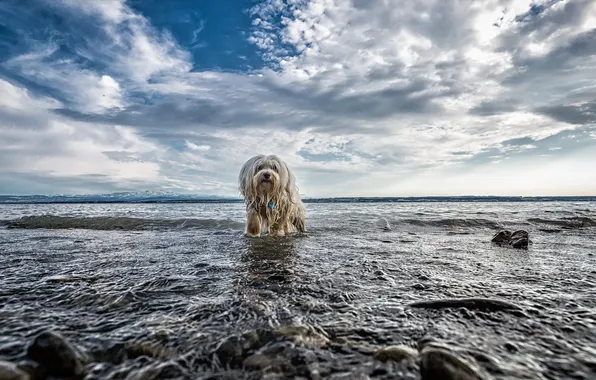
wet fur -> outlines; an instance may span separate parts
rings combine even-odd
[[[305,232],[305,209],[300,197],[295,177],[285,162],[276,155],[257,155],[247,160],[240,170],[238,181],[239,190],[244,199],[246,207],[246,219],[245,234],[252,237],[260,236],[262,232],[275,236],[283,236],[294,231]],[[275,208],[268,208],[270,201],[274,204]],[[265,179],[266,175],[270,176],[268,181]]]

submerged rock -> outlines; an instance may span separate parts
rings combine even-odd
[[[51,331],[45,331],[36,336],[27,348],[27,353],[28,357],[38,362],[47,370],[49,375],[64,376],[80,376],[83,374],[87,359],[85,355],[76,347],[59,334]]]
[[[444,347],[434,347],[433,345],[422,348],[420,358],[420,368],[422,380],[484,380],[485,378],[468,362],[450,350]]]
[[[417,308],[439,309],[448,308],[465,308],[471,310],[484,310],[493,312],[498,311],[520,312],[524,310],[522,307],[508,301],[497,299],[474,297],[469,298],[451,298],[420,301],[409,304],[410,307]]]
[[[503,247],[509,247],[521,249],[527,249],[529,244],[531,243],[528,232],[523,230],[519,230],[512,232],[508,230],[502,230],[493,236],[491,242]]]
[[[395,346],[391,346],[385,347],[379,350],[374,354],[374,358],[380,361],[390,361],[388,360],[399,362],[403,360],[411,361],[415,361],[419,353],[414,349],[410,347],[403,345],[397,345]]]

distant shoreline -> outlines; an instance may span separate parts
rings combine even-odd
[[[429,196],[425,197],[343,197],[307,198],[303,199],[303,203],[425,203],[434,202],[438,203],[489,202],[596,202],[596,196],[535,196],[531,197],[511,196]],[[241,203],[243,199],[231,198],[209,198],[177,196],[173,197],[166,196],[144,197],[126,196],[122,197],[102,196],[0,196],[0,204],[126,204],[160,204],[193,203],[203,204],[216,203]]]

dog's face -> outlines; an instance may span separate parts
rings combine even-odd
[[[280,186],[280,175],[279,173],[280,169],[277,164],[273,161],[264,161],[255,167],[255,172],[253,178],[254,185],[258,192],[264,194],[271,193]]]
[[[265,195],[271,196],[275,194],[280,194],[283,189],[288,187],[292,182],[293,177],[283,160],[274,155],[258,155],[249,159],[243,166],[239,176],[239,183],[241,192],[246,196]]]

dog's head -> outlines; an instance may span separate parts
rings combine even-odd
[[[239,185],[241,193],[246,197],[254,197],[260,195],[269,198],[279,194],[293,185],[293,177],[288,167],[285,162],[275,155],[258,155],[249,159],[243,166],[239,175]]]

